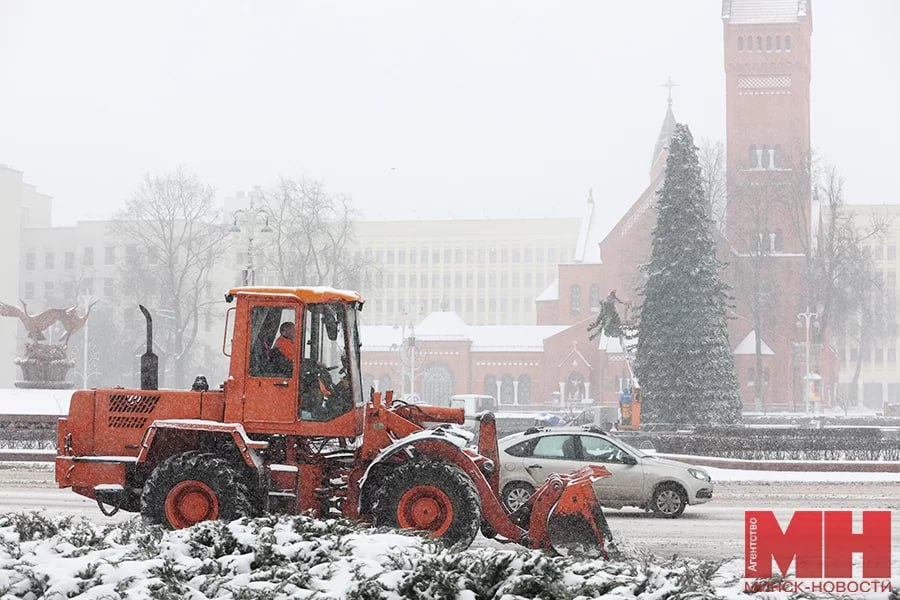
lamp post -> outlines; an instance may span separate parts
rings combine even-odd
[[[269,222],[269,212],[264,206],[255,207],[254,196],[262,196],[258,187],[250,195],[249,206],[245,209],[239,209],[233,212],[233,224],[230,231],[236,233],[242,233],[241,222],[246,230],[248,239],[247,256],[247,266],[242,275],[242,285],[247,286],[255,285],[255,271],[253,255],[253,245],[257,226],[262,225],[259,233],[268,233],[272,232]]]
[[[811,324],[817,320],[818,316],[817,312],[810,312],[808,306],[805,312],[798,313],[798,327],[805,326],[805,363],[804,390],[805,412],[809,413],[811,400],[810,387],[810,382],[812,379],[810,369],[810,330]]]
[[[82,376],[82,389],[88,389],[88,383],[89,377],[98,373],[89,371],[89,325],[85,319],[83,330],[83,353]],[[91,294],[80,294],[77,299],[79,304],[83,304],[86,312],[95,300]]]

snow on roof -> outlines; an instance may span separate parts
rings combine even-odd
[[[559,299],[559,281],[557,277],[536,299],[537,302],[544,301],[554,301]]]
[[[544,340],[565,330],[570,326],[563,325],[545,326],[532,325],[471,326],[465,323],[456,312],[431,312],[414,330],[416,339],[423,341],[471,341],[471,351],[476,352],[543,352]],[[399,327],[387,326],[362,326],[361,331],[364,351],[382,351],[396,349],[402,342],[403,333]]]
[[[0,415],[21,415],[64,416],[68,414],[70,398],[75,390],[71,389],[63,390],[58,389],[52,390],[8,388],[0,390]]]
[[[796,23],[800,17],[806,17],[808,0],[724,0],[722,7],[722,18],[733,24]]]
[[[601,334],[598,343],[598,348],[608,354],[620,354],[624,352],[619,338],[614,338],[610,337],[605,334]]]
[[[735,355],[747,355],[756,353],[756,333],[754,329],[738,344],[734,351]],[[761,344],[761,353],[764,355],[774,355],[774,353],[770,347],[762,339]]]

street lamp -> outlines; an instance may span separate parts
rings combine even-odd
[[[82,389],[88,389],[88,381],[91,376],[100,374],[95,371],[89,371],[89,326],[86,317],[83,328],[83,352],[82,377]],[[79,294],[77,298],[79,304],[84,306],[86,313],[91,305],[95,300],[91,294],[87,293],[85,294]]]
[[[811,395],[810,388],[810,382],[814,379],[810,370],[810,328],[812,323],[817,323],[818,315],[815,311],[811,313],[808,306],[805,312],[798,313],[797,327],[805,327],[805,364],[804,389],[805,411],[810,412]]]
[[[248,239],[247,258],[247,266],[243,273],[242,280],[242,285],[247,286],[255,285],[255,271],[253,259],[253,243],[256,233],[256,228],[262,223],[261,233],[268,233],[272,232],[269,222],[269,212],[264,206],[255,207],[254,198],[255,194],[261,196],[261,192],[257,186],[255,193],[251,193],[247,209],[239,209],[233,212],[233,224],[230,230],[233,233],[242,233],[241,222],[246,230]]]
[[[401,365],[408,369],[409,393],[406,392],[406,379],[401,376],[401,397],[412,402],[417,402],[418,398],[415,392],[416,366],[415,366],[417,350],[414,327],[412,323],[404,323],[394,328],[401,328],[401,344],[398,346],[392,344],[391,348],[397,348],[400,356]]]

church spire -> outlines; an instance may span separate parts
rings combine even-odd
[[[651,181],[655,179],[658,175],[664,173],[668,145],[671,138],[674,133],[676,122],[672,108],[672,88],[678,85],[672,81],[671,77],[668,77],[667,81],[660,86],[668,88],[667,103],[667,110],[655,145],[651,162],[650,173]]]

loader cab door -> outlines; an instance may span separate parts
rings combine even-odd
[[[360,371],[360,349],[355,307],[341,302],[330,302],[318,304],[307,304],[304,310],[301,349],[302,353],[299,378],[300,394],[299,417],[303,422],[326,422],[343,417],[364,403]]]
[[[249,424],[291,423],[296,422],[297,401],[298,393],[297,389],[299,348],[296,339],[299,332],[297,325],[298,305],[279,302],[261,302],[251,306],[250,315],[249,348],[244,394],[244,418]]]

